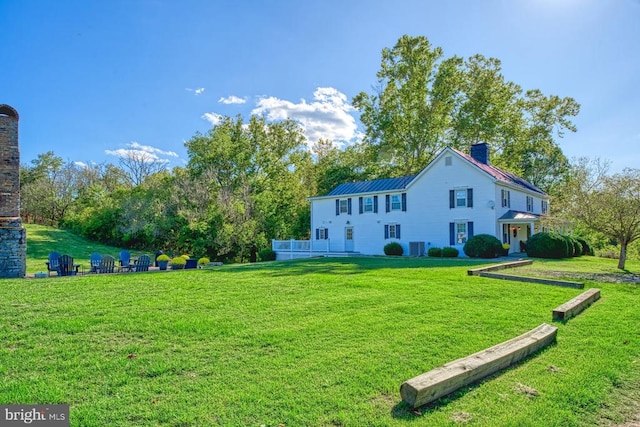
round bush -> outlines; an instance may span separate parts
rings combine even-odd
[[[494,258],[499,256],[503,250],[502,243],[494,236],[487,234],[479,234],[468,239],[463,248],[464,253],[471,258]]]
[[[577,257],[581,256],[582,254],[582,246],[579,241],[575,238],[574,237],[570,237],[571,247],[571,252],[570,256]]]
[[[562,236],[555,233],[542,232],[532,235],[527,242],[527,255],[531,257],[544,258],[549,258],[558,259],[567,257],[569,253],[569,242]]]
[[[258,257],[260,261],[275,261],[277,256],[276,252],[269,248],[261,249],[258,253]]]
[[[459,253],[459,250],[455,248],[451,247],[445,247],[443,248],[442,249],[441,256],[443,257],[447,257],[451,258],[458,257]]]
[[[168,255],[164,254],[160,254],[156,259],[156,261],[160,262],[165,261],[169,261],[170,259],[170,257]]]
[[[210,263],[210,259],[207,257],[202,257],[198,259],[197,264],[197,265],[201,266],[206,265]]]
[[[593,256],[594,256],[594,251],[590,244],[584,239],[582,238],[577,238],[578,242],[581,244],[582,248],[582,255]]]
[[[403,249],[401,245],[396,242],[392,242],[385,245],[383,250],[386,255],[396,256],[400,256],[403,255]]]
[[[442,249],[438,247],[432,247],[428,249],[428,256],[431,257],[442,257]]]

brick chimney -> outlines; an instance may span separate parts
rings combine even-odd
[[[0,104],[0,111],[0,277],[7,278],[24,277],[26,269],[26,232],[22,225],[20,215],[20,162],[18,142],[18,123],[19,117],[16,110],[5,104]]]
[[[473,159],[483,164],[490,164],[490,160],[489,145],[486,143],[479,143],[471,146],[470,149],[470,154]]]

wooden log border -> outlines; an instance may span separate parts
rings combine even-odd
[[[533,262],[533,260],[530,259],[526,260],[521,260],[509,262],[482,267],[471,269],[467,271],[467,275],[479,275],[483,272],[496,271],[509,268],[515,268],[527,265],[531,265]]]
[[[592,288],[556,308],[552,312],[552,316],[553,320],[565,321],[577,315],[588,307],[600,298],[600,289]]]
[[[477,275],[484,277],[506,280],[549,285],[573,288],[578,289],[584,289],[584,283],[569,281],[550,279],[511,275],[497,273],[485,272],[481,272]]]
[[[416,408],[448,394],[460,388],[480,380],[485,377],[512,365],[530,355],[554,342],[556,338],[557,328],[546,323],[526,333],[510,340],[463,358],[451,362],[404,382],[400,388],[401,397],[411,408]]]

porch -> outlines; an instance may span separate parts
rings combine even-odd
[[[272,239],[272,249],[276,254],[276,260],[286,260],[302,258],[323,257],[339,257],[360,256],[359,252],[350,252],[331,250],[331,240],[327,239],[314,241],[310,240],[278,240]]]
[[[526,253],[526,242],[531,235],[541,232],[543,229],[540,221],[541,215],[528,212],[523,212],[510,210],[498,219],[498,223],[501,228],[502,243],[506,243],[510,245],[509,254],[520,253]]]

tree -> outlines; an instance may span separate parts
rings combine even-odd
[[[626,168],[619,174],[607,175],[608,165],[597,160],[591,162],[582,158],[573,169],[575,177],[570,193],[571,197],[567,206],[567,213],[590,229],[618,242],[620,246],[618,268],[624,270],[627,256],[627,249],[630,244],[640,239],[640,170]]]
[[[159,159],[153,154],[139,150],[129,150],[119,158],[119,163],[123,170],[127,171],[130,182],[134,187],[141,184],[145,178],[166,169],[166,162]]]
[[[499,59],[475,55],[465,60],[455,56],[446,59],[441,48],[432,46],[426,37],[410,37],[405,35],[401,37],[392,49],[383,48],[381,68],[377,74],[378,82],[373,94],[362,92],[353,98],[353,105],[361,112],[361,120],[365,127],[364,145],[368,163],[380,168],[372,175],[393,176],[415,174],[422,170],[445,145],[466,151],[470,145],[480,142],[487,142],[492,150],[492,163],[518,174],[547,191],[552,190],[568,169],[568,162],[555,140],[562,137],[564,132],[576,130],[570,118],[578,114],[580,105],[570,97],[546,96],[538,90],[523,91],[521,87],[504,79]]]

